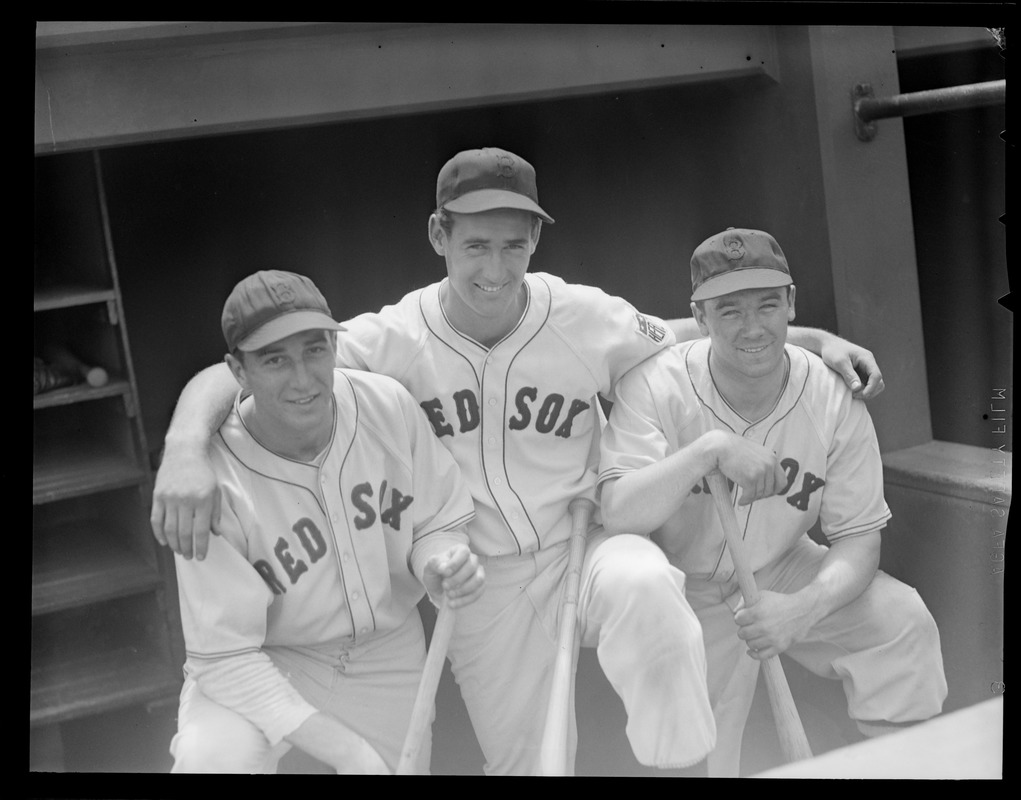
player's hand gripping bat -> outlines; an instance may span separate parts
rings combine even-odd
[[[449,607],[447,598],[444,594],[438,613],[418,690],[412,712],[411,719],[396,772],[397,776],[414,774],[414,766],[421,748],[423,740],[431,722],[435,697],[445,660],[454,624],[455,611]]]
[[[812,753],[781,664],[778,656],[772,656],[762,662],[771,707],[784,759],[788,762],[811,758]],[[758,600],[759,596],[754,577],[744,557],[743,544],[726,477],[716,469],[706,476],[724,531],[746,607],[754,605]]]
[[[577,637],[577,606],[579,597],[581,573],[589,524],[595,507],[593,502],[584,498],[575,498],[569,507],[572,517],[572,529],[565,592],[561,610],[557,653],[541,750],[540,765],[543,776],[562,776],[567,774],[567,744],[571,694],[577,652],[580,643]]]

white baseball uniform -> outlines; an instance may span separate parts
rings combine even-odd
[[[710,339],[678,344],[634,370],[617,384],[612,413],[602,438],[599,484],[657,462],[714,429],[734,432],[776,452],[788,479],[782,493],[735,508],[745,544],[745,553],[759,588],[792,594],[814,579],[827,548],[812,541],[807,533],[818,520],[829,543],[883,529],[891,515],[883,496],[882,462],[873,425],[863,401],[854,399],[843,381],[815,355],[794,345],[785,345],[789,374],[773,411],[753,424],[738,415],[718,392],[709,367]],[[925,719],[939,712],[946,694],[938,632],[928,611],[914,590],[879,571],[869,588],[857,599],[825,619],[806,639],[785,652],[818,674],[843,680],[852,718],[864,722],[904,722]],[[652,538],[669,550],[669,560],[688,575],[688,598],[702,623],[709,660],[709,688],[717,718],[719,744],[709,761],[711,773],[738,774],[741,736],[754,691],[759,661],[743,656],[746,647],[737,637],[733,615],[740,593],[724,534],[705,480],[693,487],[682,507]]]
[[[176,558],[187,660],[178,731],[172,746],[176,771],[272,771],[287,745],[280,742],[318,709],[331,713],[370,741],[391,768],[396,768],[424,662],[425,645],[417,604],[425,593],[421,580],[428,557],[468,540],[463,528],[475,514],[471,499],[450,454],[439,446],[419,405],[395,380],[363,372],[336,370],[334,384],[334,429],[330,443],[314,464],[295,461],[265,449],[250,433],[240,415],[248,394],[239,392],[233,411],[212,441],[212,461],[221,493],[221,516],[204,562]],[[419,767],[427,771],[431,741],[425,741]]]
[[[435,434],[457,460],[475,502],[476,518],[467,526],[472,549],[482,557],[488,580],[480,601],[460,610],[448,654],[491,774],[536,774],[556,645],[559,607],[564,587],[571,521],[567,506],[574,497],[594,497],[598,437],[603,419],[597,394],[606,395],[625,371],[672,343],[673,335],[660,320],[640,314],[622,299],[542,273],[526,274],[527,307],[517,327],[490,349],[457,331],[445,317],[439,298],[440,282],[412,292],[396,304],[351,320],[338,338],[338,364],[390,375],[408,387],[430,419]],[[703,759],[715,742],[715,728],[706,692],[704,648],[697,620],[683,596],[684,578],[646,538],[627,535],[607,541],[597,517],[590,535],[579,604],[583,646],[596,646],[604,672],[626,705],[630,743],[642,764],[683,767]],[[576,732],[571,714],[572,762]]]

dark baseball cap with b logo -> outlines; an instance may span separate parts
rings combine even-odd
[[[703,241],[695,250],[691,259],[692,301],[700,301],[747,289],[783,287],[793,283],[785,256],[775,239],[769,234],[758,230],[729,228]]]
[[[456,213],[476,213],[501,208],[522,209],[536,214],[549,224],[555,222],[538,204],[535,169],[524,159],[500,148],[482,148],[459,152],[442,167],[437,180],[436,207]]]
[[[343,326],[335,321],[325,298],[309,278],[295,273],[276,270],[255,272],[237,284],[226,301],[221,318],[222,331],[229,350],[254,351],[294,334],[307,330],[344,330]]]

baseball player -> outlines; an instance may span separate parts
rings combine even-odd
[[[227,299],[222,319],[229,369],[242,388],[209,448],[220,493],[219,514],[204,564],[176,556],[183,629],[187,653],[177,732],[171,744],[175,772],[274,772],[280,756],[294,745],[343,773],[389,773],[398,763],[424,665],[425,641],[417,605],[426,588],[436,604],[445,592],[453,608],[476,600],[485,576],[468,547],[465,526],[474,515],[474,506],[452,458],[438,443],[418,405],[399,383],[381,375],[335,369],[335,323],[325,300],[309,279],[289,272],[261,271],[242,280]],[[416,769],[427,773],[431,742],[427,734]]]
[[[467,532],[486,569],[486,595],[459,615],[448,655],[491,774],[536,774],[568,555],[569,501],[594,494],[601,414],[599,400],[627,370],[674,343],[670,326],[595,288],[568,284],[553,275],[527,271],[543,225],[553,220],[538,204],[534,169],[522,158],[494,147],[457,153],[438,173],[436,211],[429,217],[429,242],[446,263],[447,278],[411,293],[393,305],[344,323],[348,331],[338,342],[337,364],[384,373],[400,381],[417,399],[440,442],[454,455],[470,488],[477,513]],[[646,765],[681,768],[703,760],[715,743],[715,728],[706,693],[704,654],[700,628],[684,597],[684,577],[646,537],[628,535],[609,538],[595,517],[582,575],[578,612],[583,646],[596,646],[600,663],[628,713],[627,733],[637,760]],[[186,386],[168,433],[166,455],[157,480],[152,520],[156,538],[181,552],[201,554],[216,493],[205,478],[204,443],[223,403],[222,378],[208,368]],[[871,392],[881,391],[881,379],[870,354],[820,331],[816,340],[825,338],[844,366],[857,358],[869,369]],[[677,326],[694,337],[698,328],[686,321]],[[571,717],[571,763],[576,739]]]
[[[850,714],[866,736],[938,715],[947,692],[938,633],[932,618],[916,591],[879,570],[880,534],[891,515],[884,500],[882,466],[876,435],[866,407],[816,355],[787,342],[788,323],[794,320],[795,291],[785,256],[773,237],[761,231],[730,228],[704,241],[691,256],[693,314],[706,339],[675,345],[639,366],[616,385],[614,406],[601,441],[600,488],[604,522],[610,530],[650,534],[687,578],[687,597],[702,624],[708,656],[708,683],[718,729],[717,747],[708,760],[710,776],[738,775],[742,733],[753,696],[759,661],[784,652],[817,674],[842,681]],[[704,476],[717,468],[732,481],[748,564],[762,596],[754,606],[744,607],[724,534]],[[818,520],[829,547],[815,543],[807,533]]]

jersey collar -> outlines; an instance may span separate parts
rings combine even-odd
[[[800,348],[787,343],[785,347],[789,368],[787,377],[776,403],[770,413],[757,422],[749,422],[732,409],[714,383],[709,364],[710,340],[706,338],[693,342],[685,355],[685,362],[694,391],[703,406],[728,428],[741,436],[753,429],[766,431],[776,422],[789,414],[803,394],[809,376],[810,364],[806,353]]]
[[[469,356],[477,356],[505,346],[516,350],[535,334],[548,319],[551,302],[550,287],[542,277],[527,272],[523,284],[526,290],[525,310],[517,324],[503,339],[491,348],[487,348],[477,341],[455,329],[444,312],[440,300],[440,289],[446,283],[447,279],[431,285],[424,290],[421,300],[421,309],[424,319],[432,334],[456,351]]]
[[[358,414],[357,401],[350,383],[338,371],[334,384],[333,425],[330,439],[325,451],[315,464],[295,460],[275,453],[258,441],[245,424],[240,412],[240,405],[249,394],[242,389],[236,396],[232,413],[220,428],[219,435],[226,448],[248,469],[276,480],[299,485],[315,490],[322,465],[328,464],[335,453],[346,451],[357,422],[347,418]],[[352,415],[338,413],[338,405],[355,410]]]

